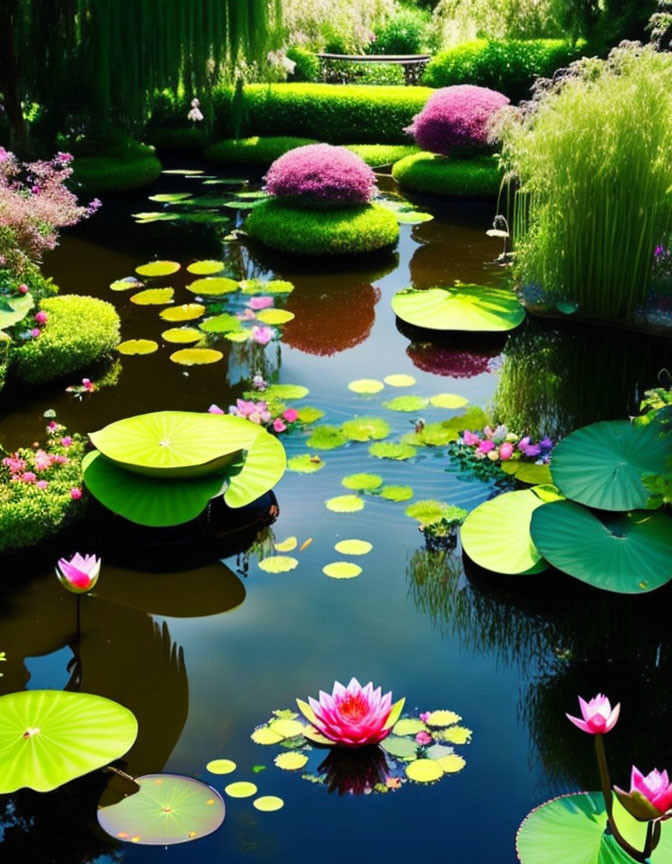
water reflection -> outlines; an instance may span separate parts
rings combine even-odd
[[[492,371],[496,368],[497,360],[506,343],[506,334],[445,333],[429,331],[406,323],[397,318],[396,322],[397,330],[410,340],[410,344],[406,347],[406,353],[417,369],[437,375],[458,378],[469,378]]]
[[[330,749],[326,757],[317,768],[318,774],[322,776],[329,793],[337,792],[339,796],[348,794],[352,795],[371,794],[380,783],[384,785],[389,769],[385,752],[377,745],[357,748],[334,747]]]

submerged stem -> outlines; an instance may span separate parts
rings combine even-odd
[[[617,843],[635,860],[644,864],[648,856],[647,851],[649,839],[649,834],[647,830],[647,845],[643,853],[631,845],[620,833],[613,817],[613,798],[603,736],[598,734],[594,736],[596,753],[602,789],[609,828]]]

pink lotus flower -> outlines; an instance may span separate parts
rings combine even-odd
[[[284,411],[282,416],[287,422],[292,423],[297,420],[299,415],[297,410],[293,408],[289,408]]]
[[[514,451],[513,444],[509,442],[505,442],[500,445],[499,450],[500,459],[504,461],[509,460],[513,454]]]
[[[493,441],[489,440],[484,440],[480,442],[476,452],[485,454],[490,452],[490,451],[494,450],[495,445]]]
[[[274,298],[270,296],[255,296],[250,299],[249,303],[249,307],[253,310],[262,310],[274,306]]]
[[[620,713],[620,702],[612,709],[609,699],[601,693],[588,702],[578,697],[582,715],[582,719],[566,714],[567,718],[576,726],[583,731],[593,735],[604,734],[612,730],[616,724]]]
[[[667,771],[660,772],[655,769],[645,776],[633,765],[631,773],[631,787],[629,794],[614,786],[617,796],[625,808],[637,819],[641,821],[648,821],[659,818],[669,813],[672,808],[672,788]]]
[[[81,488],[77,487],[73,487],[70,491],[71,499],[74,500],[80,500],[82,496],[82,492]]]
[[[43,311],[39,311],[34,315],[34,320],[39,324],[46,324],[48,320],[48,314]]]
[[[466,429],[463,433],[463,440],[466,445],[471,446],[475,446],[479,444],[481,440],[478,435]]]
[[[393,726],[400,716],[405,700],[401,699],[392,706],[392,692],[382,695],[380,686],[374,690],[371,681],[363,689],[357,679],[352,678],[347,688],[338,682],[334,683],[332,695],[320,690],[319,701],[309,697],[308,704],[297,698],[298,709],[320,733],[338,746],[357,747],[378,743],[388,736]]]
[[[99,577],[101,562],[95,555],[82,556],[77,552],[69,562],[63,558],[59,559],[56,569],[57,576],[62,585],[68,590],[74,593],[86,593],[94,587]]]
[[[415,741],[420,745],[426,745],[430,744],[433,740],[431,735],[427,732],[423,730],[416,734]]]
[[[286,424],[285,424],[281,418],[276,418],[273,422],[273,428],[275,432],[280,433],[284,432],[287,428]]]
[[[261,345],[265,345],[272,340],[275,334],[273,328],[266,326],[256,326],[252,328],[252,337],[254,341]]]
[[[83,378],[81,383],[84,389],[88,392],[93,392],[95,389],[95,385],[91,380],[87,378]]]

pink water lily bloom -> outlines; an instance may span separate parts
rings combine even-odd
[[[672,814],[672,789],[667,770],[660,772],[655,769],[645,776],[633,765],[631,773],[631,787],[629,793],[615,786],[614,791],[622,804],[635,818],[641,821],[649,821],[663,817],[670,818]]]
[[[380,687],[374,689],[371,681],[363,688],[356,678],[352,678],[347,687],[337,682],[333,686],[332,695],[320,690],[319,700],[308,698],[309,705],[297,699],[298,708],[318,731],[336,745],[348,747],[359,747],[378,743],[388,736],[402,709],[404,700],[392,705],[392,692],[383,695]]]
[[[252,328],[252,337],[254,341],[261,345],[265,345],[273,339],[275,332],[271,327],[265,326],[256,326]]]
[[[490,439],[481,441],[477,449],[477,453],[488,453],[494,450],[495,446],[494,442]]]
[[[466,429],[463,434],[463,440],[466,445],[472,446],[480,444],[481,439],[478,435]]]
[[[281,418],[276,418],[273,422],[273,429],[278,433],[282,433],[288,428]]]
[[[620,702],[612,709],[609,699],[601,693],[588,702],[578,697],[582,715],[582,719],[566,714],[568,719],[581,730],[590,734],[604,734],[612,730],[617,723],[620,712]]]
[[[87,555],[83,556],[77,552],[69,561],[64,558],[59,559],[56,570],[59,580],[66,589],[74,593],[86,593],[94,587],[100,574],[101,560],[94,555]]]
[[[292,423],[297,420],[299,415],[297,410],[293,408],[289,408],[284,411],[282,416],[287,422]]]
[[[249,302],[249,307],[253,310],[262,310],[274,306],[274,298],[271,296],[257,296],[251,298]]]

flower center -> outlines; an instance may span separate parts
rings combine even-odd
[[[348,694],[340,703],[339,708],[339,712],[344,718],[352,721],[356,721],[362,718],[367,712],[368,707],[365,699],[360,695],[352,695]]]

